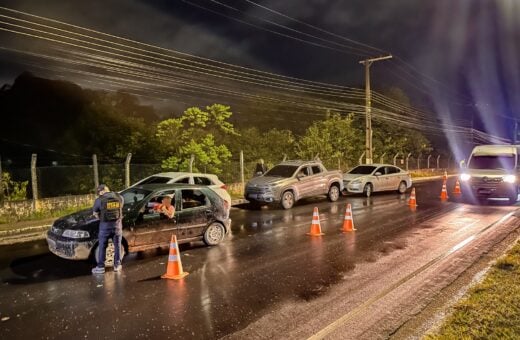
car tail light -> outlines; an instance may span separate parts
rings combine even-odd
[[[227,187],[224,183],[223,186],[222,184],[220,188],[226,190],[227,190]]]

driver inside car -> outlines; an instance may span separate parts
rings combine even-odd
[[[161,214],[161,218],[165,218],[172,219],[174,216],[175,212],[175,208],[172,204],[172,197],[168,196],[164,196],[162,199],[161,204],[159,204],[154,207],[154,211],[159,213]]]

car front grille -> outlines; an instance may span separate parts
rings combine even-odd
[[[494,189],[498,187],[502,182],[503,184],[503,179],[499,177],[493,178],[489,178],[483,177],[485,178],[471,178],[470,182],[472,186],[477,187],[483,189]]]

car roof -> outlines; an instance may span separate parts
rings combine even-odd
[[[288,161],[284,161],[276,165],[286,165],[297,166],[315,164],[321,164],[321,162],[319,161],[315,161],[297,160],[286,160]]]
[[[160,176],[174,178],[182,176],[198,176],[213,177],[217,177],[216,175],[212,174],[195,173],[185,172],[163,172],[161,173],[157,173],[150,176]]]
[[[362,164],[357,166],[373,166],[375,167],[386,166],[399,167],[397,166],[392,164],[380,163],[375,163],[371,164]]]
[[[131,188],[135,188],[148,190],[155,191],[160,191],[170,189],[208,189],[208,187],[203,185],[188,184],[180,183],[175,183],[173,184],[147,184],[139,185],[131,187]]]

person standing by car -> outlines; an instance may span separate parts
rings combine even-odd
[[[99,253],[97,266],[91,270],[93,274],[101,274],[105,273],[105,261],[107,244],[109,239],[112,239],[114,246],[114,271],[118,272],[122,269],[121,262],[120,253],[122,234],[122,209],[124,201],[122,196],[115,192],[111,192],[107,185],[101,183],[97,189],[98,198],[95,201],[93,208],[94,216],[100,220],[99,226],[98,243],[98,249]]]
[[[267,168],[265,164],[263,159],[259,159],[258,163],[256,164],[255,171],[255,176],[259,176],[262,175],[267,172]]]
[[[172,199],[170,196],[166,196],[162,198],[161,204],[157,205],[154,209],[156,211],[160,213],[162,218],[162,216],[163,216],[171,220],[174,216],[175,211],[175,207],[172,204]]]

